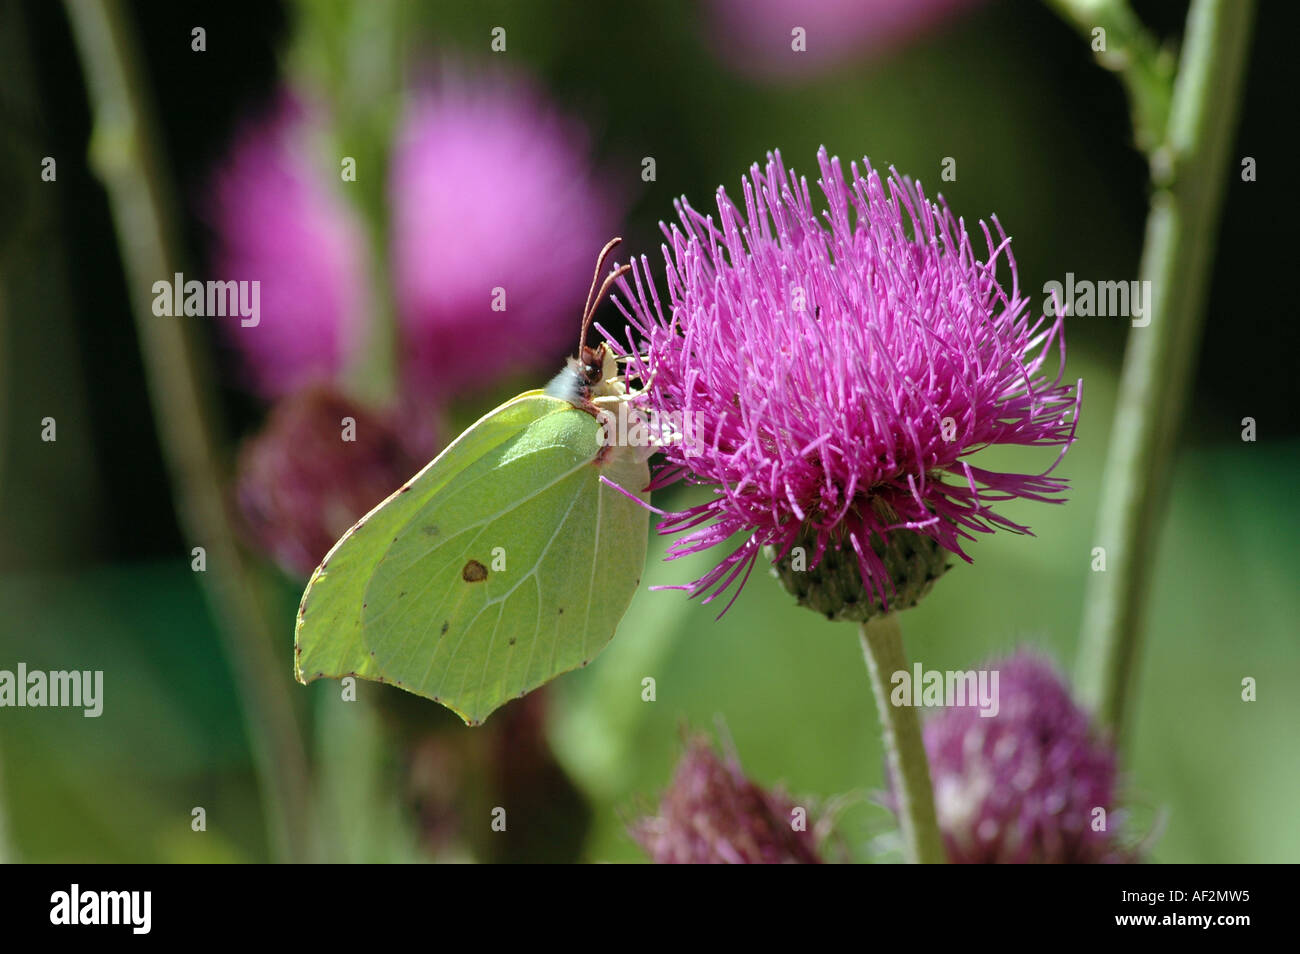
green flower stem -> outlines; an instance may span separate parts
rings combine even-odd
[[[1130,7],[1126,0],[1048,0],[1060,16],[1074,27],[1095,51],[1096,59],[1101,66],[1117,74],[1125,89],[1131,109],[1135,141],[1138,147],[1149,155],[1157,146],[1168,121],[1174,62],[1169,52],[1161,47]],[[1104,39],[1094,32],[1104,30]]]
[[[392,405],[398,394],[399,339],[391,292],[387,180],[381,171],[389,167],[388,145],[392,140],[397,114],[393,104],[400,100],[409,37],[417,11],[411,5],[376,3],[327,4],[302,0],[294,8],[295,29],[285,60],[294,88],[313,89],[325,97],[328,118],[313,118],[321,140],[317,145],[320,155],[330,157],[323,171],[333,179],[336,193],[352,206],[366,230],[369,250],[365,329],[361,338],[345,357],[341,380],[351,397],[380,406]],[[356,181],[341,182],[339,161],[349,155],[358,164]]]
[[[151,313],[152,284],[179,271],[178,236],[172,200],[137,67],[138,60],[130,30],[115,0],[67,0],[66,5],[93,109],[94,125],[90,149],[90,161],[105,185],[118,236],[150,394],[179,517],[187,537],[207,550],[207,570],[200,575],[234,670],[264,802],[273,856],[279,860],[304,861],[313,859],[309,776],[304,744],[288,692],[287,629],[276,645],[261,591],[234,538],[222,486],[219,446],[205,368],[189,337],[195,324],[184,318],[158,318]]]
[[[883,737],[907,859],[913,863],[946,863],[946,853],[937,820],[929,767],[916,708],[911,706],[893,706],[890,700],[891,677],[894,672],[908,670],[897,612],[875,617],[860,625],[860,633],[862,646],[883,729]]]
[[[1077,670],[1081,696],[1103,723],[1121,737],[1140,653],[1143,601],[1152,579],[1152,563],[1163,510],[1169,495],[1174,445],[1186,400],[1204,318],[1206,294],[1229,163],[1253,13],[1253,0],[1196,0],[1190,11],[1167,124],[1151,154],[1153,193],[1139,278],[1152,284],[1150,324],[1130,331],[1102,488],[1096,544],[1106,550],[1107,570],[1092,574],[1086,600],[1081,647]]]

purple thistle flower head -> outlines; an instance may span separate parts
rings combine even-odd
[[[212,177],[204,208],[216,236],[211,260],[215,279],[260,282],[259,322],[246,327],[237,317],[220,321],[229,342],[241,356],[247,386],[265,399],[273,399],[312,383],[333,380],[362,338],[366,313],[366,250],[362,227],[342,197],[333,192],[312,141],[316,132],[311,110],[287,91],[266,111],[246,123]]]
[[[590,255],[605,242],[616,220],[617,201],[593,169],[585,127],[560,113],[524,81],[497,76],[475,81],[451,75],[412,94],[395,145],[390,183],[393,269],[398,313],[405,336],[407,379],[418,392],[442,397],[484,387],[487,371],[504,374],[552,364],[576,334],[578,309],[590,279]],[[467,342],[476,354],[490,354],[492,361],[465,360]]]
[[[644,406],[695,434],[665,447],[653,487],[683,478],[713,488],[711,500],[664,518],[659,531],[684,534],[669,549],[669,559],[723,544],[738,533],[743,542],[687,590],[714,598],[748,573],[763,546],[781,561],[799,544],[810,570],[841,553],[879,609],[899,587],[901,564],[916,567],[918,586],[937,576],[933,557],[949,552],[969,561],[961,540],[998,528],[1029,532],[993,508],[1012,499],[1059,500],[1067,482],[1044,474],[1001,473],[976,467],[966,458],[991,444],[1057,446],[1060,458],[1073,440],[1080,389],[1064,380],[1063,319],[1032,318],[1020,289],[1008,238],[997,221],[979,228],[986,248],[981,260],[962,220],[894,171],[883,181],[867,161],[845,181],[841,163],[818,153],[826,211],[816,212],[806,180],[786,171],[778,152],[750,170],[740,208],[719,188],[717,216],[704,216],[683,199],[676,204],[680,223],[666,226],[667,315],[642,256],[618,303],[631,324],[630,374],[645,383]],[[1000,267],[1010,272],[1009,292],[997,281]]]
[[[1023,651],[984,668],[999,672],[997,715],[985,718],[975,706],[947,708],[926,724],[922,733],[930,762],[937,814],[952,863],[1097,863],[1133,861],[1133,852],[1122,845],[1115,813],[1117,762],[1113,746],[1094,732],[1088,714],[1073,702],[1068,687],[1049,661],[1031,652]],[[1094,812],[1099,808],[1106,810],[1106,830],[1094,830]]]
[[[821,863],[811,830],[796,830],[793,824],[795,806],[781,793],[767,791],[745,777],[734,754],[720,759],[707,737],[690,738],[671,785],[663,795],[657,816],[642,818],[632,825],[631,834],[657,864],[736,864]]]

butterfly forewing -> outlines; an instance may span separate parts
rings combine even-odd
[[[531,391],[489,414],[345,536],[317,570],[303,598],[298,625],[297,669],[300,680],[354,674],[393,683],[449,706],[469,722],[479,722],[502,703],[590,660],[609,641],[635,590],[645,557],[647,510],[600,481],[601,476],[639,496],[648,481],[648,466],[632,448],[601,448],[595,418],[565,402]]]

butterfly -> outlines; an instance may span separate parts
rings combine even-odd
[[[615,238],[601,251],[583,315],[578,352],[543,390],[526,391],[483,416],[414,476],[346,531],[312,574],[301,599],[295,630],[295,675],[299,682],[353,675],[400,687],[450,708],[470,725],[480,724],[494,709],[589,661],[610,641],[641,580],[648,530],[648,454],[645,448],[610,444],[601,413],[632,398],[615,356],[605,343],[590,348],[585,341],[596,307],[627,266],[615,270],[596,288],[606,259],[620,240]]]

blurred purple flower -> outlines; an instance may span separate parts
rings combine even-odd
[[[828,212],[815,213],[806,180],[786,172],[778,152],[743,182],[744,206],[738,209],[720,188],[717,219],[696,212],[684,199],[677,204],[680,226],[665,227],[670,317],[666,317],[643,256],[618,302],[639,336],[629,373],[648,383],[643,401],[663,419],[699,423],[697,438],[666,446],[654,487],[682,478],[712,487],[713,498],[662,520],[660,533],[686,533],[669,548],[670,559],[724,544],[739,533],[742,543],[686,590],[713,599],[747,574],[764,545],[783,560],[796,544],[807,546],[809,571],[832,549],[857,564],[864,590],[883,604],[892,585],[882,541],[911,554],[918,543],[968,559],[960,542],[974,531],[1029,530],[993,510],[991,505],[1016,498],[1056,502],[1067,481],[1042,475],[1003,473],[973,467],[963,458],[985,447],[1001,444],[1060,447],[1057,463],[1073,440],[1079,395],[1064,379],[1063,320],[1030,319],[1008,240],[994,216],[995,235],[981,223],[988,253],[981,263],[962,222],[892,169],[887,188],[868,162],[846,187],[840,163],[822,149],[818,157]],[[1000,259],[1011,270],[1010,294],[996,280]]]
[[[400,434],[385,417],[368,411],[327,387],[313,385],[278,402],[261,432],[244,443],[237,462],[236,487],[237,503],[249,533],[256,545],[288,572],[304,577],[310,574],[345,531],[416,472],[420,464]],[[349,432],[344,418],[356,422]]]
[[[1117,759],[1112,745],[1093,731],[1088,714],[1072,701],[1068,687],[1047,660],[1031,652],[1023,651],[982,668],[999,672],[999,710],[994,717],[981,717],[979,708],[971,706],[944,709],[923,728],[924,741],[930,760],[937,812],[952,863],[1097,863],[1133,861],[1133,853],[1121,844],[1116,806]],[[1093,831],[1094,812],[1098,807],[1106,811],[1106,831]]]
[[[811,74],[822,71],[861,55],[865,55],[905,42],[980,0],[709,0],[712,46],[737,70],[750,76]],[[795,51],[793,30],[797,27],[804,29],[804,50]]]
[[[361,339],[366,312],[366,248],[362,228],[344,200],[333,192],[312,140],[315,131],[309,110],[293,95],[285,92],[264,113],[245,123],[213,176],[204,209],[216,235],[211,264],[218,280],[260,280],[260,323],[245,328],[237,319],[219,323],[242,358],[245,382],[253,391],[270,400],[313,382],[334,379]]]
[[[658,815],[639,819],[631,828],[631,834],[657,864],[735,863],[821,863],[811,830],[795,830],[795,805],[780,793],[766,791],[745,777],[735,756],[720,758],[706,737],[689,740],[670,787],[663,793]]]
[[[411,95],[395,146],[390,183],[392,214],[392,258],[397,308],[404,333],[408,381],[418,392],[444,397],[479,388],[501,375],[553,364],[575,344],[593,254],[609,237],[616,221],[616,202],[610,189],[594,174],[584,127],[559,113],[529,85],[498,76],[476,82],[450,76]]]

